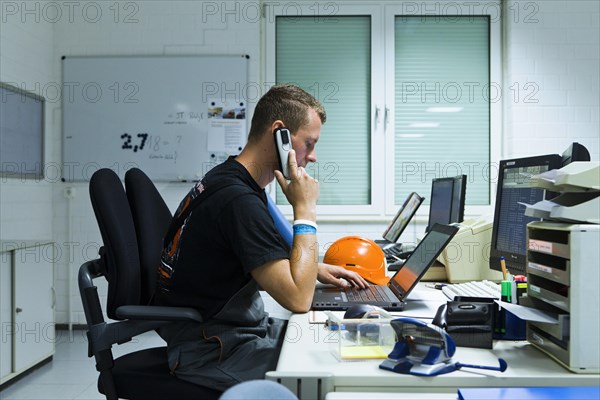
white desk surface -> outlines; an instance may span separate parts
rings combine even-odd
[[[467,364],[498,365],[498,358],[503,358],[509,365],[505,372],[471,369],[462,369],[448,374],[431,377],[421,377],[394,373],[379,368],[380,360],[356,361],[338,361],[331,351],[333,335],[320,324],[309,323],[309,313],[292,315],[289,322],[285,339],[275,374],[279,377],[319,376],[333,376],[334,391],[358,392],[362,391],[393,392],[401,388],[406,392],[456,393],[456,389],[462,387],[497,387],[516,386],[520,387],[541,386],[600,386],[600,374],[576,374],[570,372],[526,341],[494,341],[493,350],[458,347],[453,359]],[[430,289],[422,283],[411,293],[406,311],[397,315],[432,318],[438,306],[447,300],[440,290]]]

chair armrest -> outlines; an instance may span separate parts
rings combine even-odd
[[[201,315],[196,309],[185,307],[153,306],[137,306],[129,305],[127,306],[121,306],[116,309],[116,315],[120,318],[134,320],[172,321],[188,321],[203,322],[203,319]]]

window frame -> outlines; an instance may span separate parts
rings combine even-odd
[[[394,184],[395,180],[394,163],[394,113],[386,110],[394,110],[394,24],[395,18],[407,9],[414,10],[415,5],[432,15],[431,10],[440,9],[440,2],[428,0],[417,2],[389,2],[357,3],[349,1],[320,3],[300,0],[294,3],[294,7],[285,7],[286,3],[265,3],[263,13],[263,30],[265,47],[263,55],[265,87],[274,84],[276,72],[276,17],[281,16],[325,16],[337,17],[367,15],[371,17],[371,140],[371,204],[363,205],[317,205],[317,213],[321,221],[387,221],[398,212],[399,205],[394,204]],[[490,45],[490,83],[497,83],[496,87],[502,88],[501,37],[500,0],[478,2],[475,11],[483,12],[467,14],[472,4],[452,3],[454,8],[443,9],[445,15],[490,15],[489,41]],[[466,205],[464,216],[488,214],[492,212],[495,188],[494,164],[500,160],[502,131],[502,100],[490,102],[490,175],[489,193],[490,205]],[[416,215],[417,219],[428,218],[428,207],[421,207]],[[293,213],[292,206],[280,204],[281,212],[290,217]],[[267,189],[267,193],[274,198],[276,193],[274,181]],[[318,148],[317,144],[317,161],[320,162]],[[430,193],[423,193],[425,197]]]
[[[452,3],[453,7],[445,8],[442,16],[478,15],[490,17],[489,36],[489,73],[491,83],[497,83],[496,87],[502,88],[501,39],[501,25],[500,14],[495,15],[494,11],[500,12],[501,8],[500,1],[483,1],[477,3],[477,10],[487,11],[487,13],[473,14],[467,14],[468,8],[464,7],[464,3]],[[502,103],[501,98],[495,102],[490,101],[490,118],[489,122],[490,148],[490,181],[488,189],[489,204],[483,205],[465,205],[465,216],[482,215],[493,212],[493,207],[495,188],[495,180],[493,164],[500,161],[502,129]],[[400,4],[386,4],[385,9],[385,18],[384,22],[386,43],[385,44],[385,81],[390,83],[386,85],[385,102],[386,106],[392,111],[395,106],[394,64],[395,34],[395,18],[403,13],[409,3],[412,8],[416,2],[401,2]],[[395,137],[394,132],[395,126],[394,113],[390,112],[391,120],[385,133],[385,169],[389,176],[386,180],[385,203],[385,215],[395,215],[399,206],[394,204],[395,161],[394,156]],[[433,10],[440,7],[438,1],[425,1],[418,4],[424,10]],[[417,213],[417,217],[428,218],[428,207],[421,207]],[[430,193],[420,194],[429,198]],[[462,4],[463,9],[456,8]],[[467,176],[469,171],[463,171]]]

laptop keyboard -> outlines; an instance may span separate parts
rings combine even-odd
[[[400,255],[402,254],[402,250],[403,248],[401,243],[397,243],[397,244],[382,249],[386,258],[387,264],[391,263],[396,262],[401,258]]]
[[[397,256],[402,253],[402,245],[400,244],[395,244],[397,245],[390,246],[383,249],[384,253],[387,259],[388,258],[393,256]]]
[[[354,287],[344,289],[346,295],[349,301],[356,302],[384,302],[393,301],[393,299],[390,299],[382,286],[375,286],[371,285],[365,289],[358,289]]]

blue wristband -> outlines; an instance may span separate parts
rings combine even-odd
[[[297,224],[293,226],[293,231],[294,235],[309,234],[315,234],[316,236],[317,231],[318,230],[314,227],[310,225],[304,224]]]

